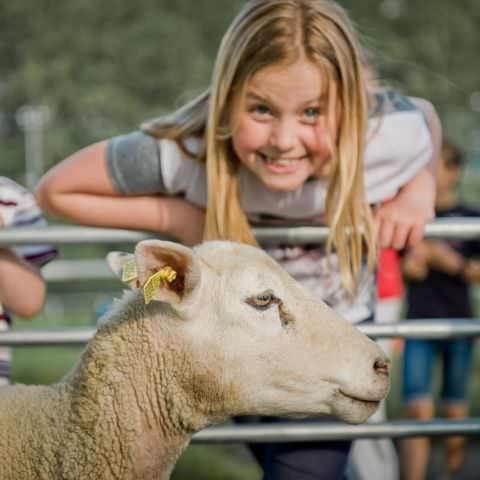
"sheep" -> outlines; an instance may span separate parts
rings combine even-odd
[[[336,314],[325,304],[315,299],[263,251],[255,247],[228,242],[207,242],[193,249],[171,242],[145,239],[136,246],[134,255],[115,252],[109,254],[108,261],[131,287],[99,321],[97,331],[82,353],[76,366],[57,384],[46,386],[15,385],[0,389],[0,479],[5,480],[51,480],[168,479],[178,458],[194,433],[227,417],[242,414],[302,416],[334,415],[350,423],[364,422],[375,410],[389,389],[388,360],[378,346]]]

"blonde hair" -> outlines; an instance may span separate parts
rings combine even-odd
[[[208,198],[204,239],[224,239],[257,244],[245,213],[241,207],[238,186],[238,175],[239,162],[232,149],[231,138],[235,125],[231,124],[238,103],[250,78],[262,68],[273,64],[293,62],[302,57],[316,64],[327,80],[326,90],[335,85],[339,113],[337,141],[332,145],[332,167],[326,203],[326,216],[330,231],[327,243],[327,253],[336,250],[342,275],[342,281],[347,291],[353,293],[361,271],[362,256],[367,252],[367,260],[370,272],[375,264],[376,250],[372,213],[365,199],[363,180],[363,156],[367,117],[367,102],[360,61],[360,52],[353,29],[345,12],[338,4],[327,0],[252,0],[247,3],[226,32],[221,43],[215,65],[210,89],[170,116],[158,119],[143,126],[144,130],[154,136],[176,140],[182,149],[190,155],[185,143],[187,137],[198,136],[204,138],[204,151],[195,156],[207,164]]]

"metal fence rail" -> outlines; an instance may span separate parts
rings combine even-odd
[[[36,245],[48,243],[55,244],[95,244],[118,243],[135,243],[146,238],[160,238],[159,234],[155,233],[118,229],[54,225],[44,229],[6,229],[0,230],[0,246],[17,245]],[[259,242],[265,244],[284,242],[295,244],[306,244],[322,242],[328,237],[328,227],[320,227],[304,226],[306,227],[274,228],[269,227],[253,228],[254,232]],[[446,219],[437,219],[432,223],[426,226],[425,236],[432,239],[436,238],[449,239],[461,238],[465,239],[476,238],[480,236],[480,219],[466,218],[450,218]],[[162,235],[162,238],[169,238]]]
[[[429,320],[421,319],[404,321],[393,324],[385,324],[365,323],[358,326],[360,331],[373,338],[416,338],[439,339],[449,339],[459,337],[473,337],[480,336],[480,321],[467,318],[463,319],[441,319]],[[69,327],[62,329],[53,329],[23,330],[0,332],[0,346],[5,345],[20,347],[33,346],[82,345],[91,339],[97,330],[93,327]]]
[[[419,436],[427,436],[432,437],[456,435],[472,436],[480,434],[480,418],[471,418],[463,420],[443,420],[421,421],[406,420],[392,421],[374,424],[350,425],[336,422],[328,423],[324,422],[314,423],[285,423],[224,426],[210,427],[194,435],[193,442],[200,443],[241,443],[246,442],[251,443],[274,442],[303,442],[327,440],[370,438],[397,438]]]
[[[141,240],[158,236],[150,232],[132,231],[128,230],[104,228],[73,226],[64,226],[53,225],[42,229],[23,228],[19,229],[4,229],[0,230],[0,246],[19,245],[31,245],[54,244],[62,245],[71,244],[95,244],[118,243],[135,243]]]
[[[42,277],[48,282],[62,282],[74,280],[111,280],[116,278],[103,257],[96,259],[83,259],[55,260],[49,263],[42,268]]]

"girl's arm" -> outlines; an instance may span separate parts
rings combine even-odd
[[[107,169],[106,160],[107,140],[85,148],[74,154],[50,170],[40,181],[36,192],[37,200],[41,208],[52,215],[66,217],[78,223],[99,226],[138,229],[156,231],[171,235],[188,244],[198,243],[202,239],[204,219],[203,211],[182,199],[157,195],[147,195],[125,196],[116,192]]]
[[[414,246],[423,239],[425,225],[434,218],[436,183],[436,173],[441,149],[442,135],[441,124],[434,108],[428,101],[421,99],[412,99],[416,106],[422,110],[430,131],[433,148],[430,160],[409,182],[404,185],[393,199],[380,207],[375,214],[380,247],[401,249],[407,246]]]

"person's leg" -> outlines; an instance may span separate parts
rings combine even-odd
[[[464,463],[466,441],[466,437],[458,436],[451,436],[446,438],[446,463],[449,480],[453,480],[458,479],[461,470]],[[468,406],[458,404],[456,405],[446,405],[446,416],[450,419],[463,419],[469,416]]]
[[[442,395],[445,405],[445,412],[448,419],[462,419],[468,417],[468,390],[472,367],[474,342],[472,340],[464,339],[458,339],[447,342],[444,357],[444,380],[443,384]],[[446,459],[448,478],[453,480],[458,478],[464,462],[466,438],[459,436],[455,436],[446,438]]]
[[[405,344],[403,378],[404,397],[407,404],[407,413],[410,418],[418,420],[429,420],[433,418],[434,412],[434,406],[431,397],[431,379],[434,342],[423,340],[407,340]],[[430,440],[425,437],[413,437],[405,439],[401,442],[401,468],[403,480],[425,480],[430,452]]]
[[[414,437],[401,440],[401,468],[403,480],[425,480],[426,476],[430,452],[430,441],[428,437]],[[410,402],[407,408],[409,417],[418,420],[432,420],[434,413],[433,401],[427,399],[421,400]]]

